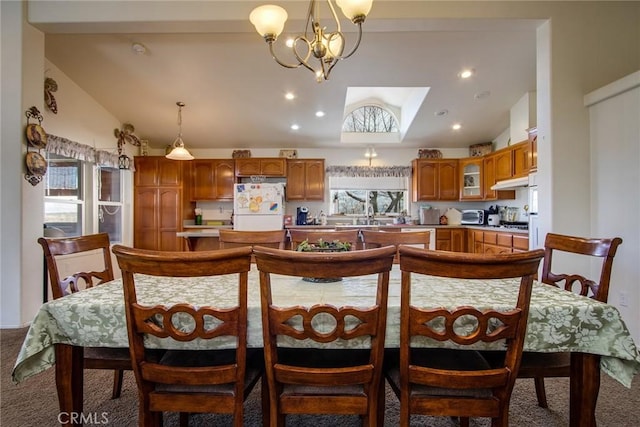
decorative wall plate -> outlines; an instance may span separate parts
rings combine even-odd
[[[45,148],[47,143],[47,135],[43,128],[38,124],[28,124],[26,127],[26,134],[27,140],[30,146],[39,149]]]
[[[47,168],[47,163],[44,157],[38,152],[27,152],[25,157],[27,169],[31,175],[37,175],[41,176],[46,174]]]

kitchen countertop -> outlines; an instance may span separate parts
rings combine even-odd
[[[439,229],[456,228],[479,229],[488,231],[509,232],[519,234],[528,234],[528,230],[495,226],[477,225],[464,224],[454,225],[426,224],[428,225],[410,224],[391,224],[369,225],[333,225],[329,224],[325,226],[317,225],[292,225],[284,227],[290,229],[302,228],[315,229],[351,228],[356,228],[360,229],[367,228],[378,228],[382,227],[387,228],[396,227],[400,229],[403,228],[420,228]]]

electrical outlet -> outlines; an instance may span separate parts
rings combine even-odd
[[[622,307],[628,307],[628,294],[625,292],[620,292],[619,294],[619,298],[620,304]]]

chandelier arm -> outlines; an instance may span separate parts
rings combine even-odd
[[[273,48],[273,42],[268,42],[269,46],[269,48],[272,58],[280,65],[286,68],[290,68],[292,69],[299,68],[303,63],[300,59],[296,53],[297,60],[301,61],[297,64],[288,64],[281,61],[276,55]],[[295,50],[294,48],[294,52],[295,54]]]
[[[339,18],[331,1],[332,0],[328,0],[327,2],[331,11],[333,18],[336,24],[336,31],[341,33],[341,26]]]
[[[349,58],[351,56],[355,53],[359,46],[362,38],[362,27],[361,23],[357,23],[359,29],[358,33],[358,37],[355,44],[353,48],[347,55],[343,55],[339,57],[336,57],[336,59],[340,60]]]

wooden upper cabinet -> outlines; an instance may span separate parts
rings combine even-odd
[[[135,170],[134,177],[135,186],[139,187],[150,186],[173,186],[178,187],[182,186],[183,161],[171,160],[163,156],[136,156],[134,159]]]
[[[415,159],[412,163],[413,170],[412,177],[412,183],[413,201],[440,200],[459,200],[458,174],[458,159],[440,159],[436,160],[428,159]]]
[[[233,200],[235,177],[235,163],[233,159],[209,159],[205,160],[194,160],[192,163],[192,183],[191,200]]]
[[[529,141],[523,141],[523,142],[516,144],[512,146],[513,158],[513,178],[528,176],[531,166],[530,146]]]
[[[323,201],[325,196],[325,174],[324,159],[287,159],[287,180],[286,197],[288,201],[295,200],[316,200]]]
[[[496,175],[496,154],[491,154],[483,157],[483,176],[484,196],[484,200],[492,200],[515,199],[515,190],[492,190],[491,187],[497,182]]]
[[[513,154],[512,150],[509,146],[508,148],[504,149],[498,151],[493,155],[495,159],[495,177],[496,181],[500,181],[512,178],[513,164]]]
[[[255,175],[261,175],[273,177],[286,177],[286,158],[244,158],[242,159],[235,159],[235,176],[239,177],[243,177]]]

